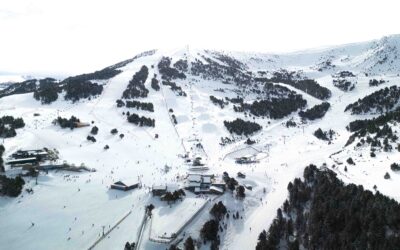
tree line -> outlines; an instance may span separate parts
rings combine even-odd
[[[143,65],[139,71],[134,74],[127,87],[123,92],[122,98],[127,99],[132,99],[142,97],[147,97],[149,91],[144,85],[147,79],[149,71],[147,66]]]
[[[57,100],[60,92],[62,91],[62,87],[58,84],[56,80],[52,78],[47,78],[39,80],[39,86],[34,92],[34,97],[37,101],[41,101],[42,104],[49,104]]]
[[[210,99],[213,104],[218,106],[223,109],[224,107],[224,106],[228,104],[228,102],[224,101],[225,100],[221,98],[221,99],[218,98],[212,95],[211,94]]]
[[[144,116],[140,116],[134,113],[130,114],[127,117],[128,122],[132,123],[141,127],[143,126],[154,127],[155,127],[155,120]]]
[[[242,104],[240,107],[234,106],[234,111],[243,111],[248,110],[252,114],[256,116],[263,117],[268,117],[272,119],[280,119],[288,115],[297,110],[305,107],[307,102],[303,99],[301,95],[290,95],[286,98],[272,98],[269,100],[265,100],[255,101],[250,104],[246,103]]]
[[[175,82],[172,82],[168,80],[163,80],[162,83],[163,85],[168,86],[170,87],[171,91],[175,92],[178,96],[187,96],[186,92],[184,91],[183,90],[180,86],[177,86]]]
[[[135,108],[138,110],[142,110],[152,112],[154,112],[154,107],[153,103],[136,101],[137,100],[131,100],[133,101],[128,100],[125,102],[119,99],[115,102],[117,103],[117,107],[122,107],[126,106],[128,108]]]
[[[96,80],[107,80],[114,77],[123,71],[112,67],[108,67],[101,70],[90,73],[69,77],[60,82],[59,82],[52,78],[47,78],[39,80],[39,85],[27,92],[34,92],[34,98],[39,101],[43,104],[49,104],[57,100],[61,92],[65,90],[65,100],[70,100],[75,102],[81,99],[85,99],[100,95],[103,90],[103,86],[100,84],[93,81]]]
[[[371,156],[375,157],[374,156],[377,148],[383,148],[384,151],[391,151],[393,147],[391,144],[398,142],[398,136],[393,130],[391,126],[396,123],[400,121],[400,108],[397,108],[396,110],[388,112],[372,119],[358,120],[353,121],[345,128],[349,131],[354,133],[350,136],[345,146],[352,144],[357,138],[361,138],[360,139],[356,146],[360,146],[366,143],[371,146]],[[400,150],[400,145],[398,144],[396,149]]]
[[[268,78],[259,78],[256,80],[265,82],[283,83],[289,85],[306,93],[318,99],[323,100],[329,99],[331,96],[331,91],[327,88],[320,85],[313,79],[308,79],[301,76],[300,72],[290,71],[283,69],[273,72],[272,77]]]
[[[400,100],[400,88],[394,85],[393,86],[384,88],[377,91],[360,99],[353,103],[346,106],[345,111],[351,111],[351,114],[358,114],[377,113],[381,114],[385,112],[391,111],[396,108]]]
[[[331,129],[327,130],[329,131],[324,131],[320,128],[319,128],[315,131],[314,131],[313,135],[318,138],[318,139],[327,141],[331,142],[332,141],[335,134],[335,132]]]
[[[324,103],[318,104],[316,105],[311,108],[304,111],[300,111],[299,114],[300,117],[304,119],[313,120],[322,118],[330,108],[330,103],[326,102],[322,102]]]
[[[334,75],[332,75],[333,81],[333,85],[343,91],[348,92],[346,91],[351,91],[354,89],[357,82],[356,81],[356,75],[349,71],[341,71]]]
[[[81,99],[91,98],[93,96],[97,96],[101,94],[103,90],[103,86],[97,83],[94,83],[90,81],[81,81],[74,79],[72,79],[66,83],[63,88],[64,88],[65,92],[65,100],[70,100],[73,102],[75,102]]]
[[[73,116],[71,116],[68,120],[67,118],[63,118],[59,116],[54,122],[54,123],[59,125],[62,128],[70,128],[72,131],[75,128],[77,128],[77,126],[80,121],[77,117]]]
[[[15,178],[9,178],[5,175],[0,175],[0,195],[4,195],[12,197],[16,197],[20,194],[25,183],[24,179],[22,177],[18,176]],[[0,144],[0,173],[5,171],[4,167],[3,154],[5,150],[4,146]]]
[[[24,120],[21,118],[15,118],[12,116],[4,116],[0,118],[0,137],[3,138],[8,138],[16,136],[16,129],[19,129],[24,127],[25,125]]]
[[[186,79],[186,75],[182,72],[181,72],[177,69],[173,67],[171,67],[171,59],[167,57],[163,57],[159,62],[157,66],[158,66],[158,69],[161,75],[161,78],[167,81],[169,81],[175,79]],[[174,66],[178,66],[178,68],[185,68],[184,63],[180,63],[176,62],[179,63],[174,65]]]
[[[257,123],[249,121],[245,121],[239,118],[236,119],[232,121],[224,121],[224,124],[227,129],[230,133],[233,133],[239,135],[243,135],[247,136],[252,134],[262,129],[262,127]]]
[[[399,203],[377,192],[374,194],[360,186],[352,184],[346,185],[338,179],[332,170],[319,170],[314,164],[305,168],[303,176],[304,180],[297,178],[288,185],[289,197],[284,203],[282,208],[278,209],[277,214],[268,231],[263,231],[259,236],[256,250],[277,249],[288,249],[292,250],[307,249],[398,249],[399,244],[400,222]]]

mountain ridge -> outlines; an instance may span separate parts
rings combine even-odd
[[[102,233],[102,224],[111,227],[131,210],[130,215],[110,235],[110,239],[103,239],[96,248],[102,249],[123,248],[126,242],[136,242],[136,235],[142,233],[160,239],[163,229],[168,236],[178,232],[178,237],[183,239],[188,235],[200,242],[203,250],[215,243],[204,243],[199,232],[205,222],[213,218],[208,212],[214,202],[222,202],[238,219],[223,219],[226,226],[219,234],[220,249],[248,249],[256,247],[259,234],[273,223],[277,209],[281,207],[288,195],[287,184],[302,176],[306,165],[313,164],[321,169],[328,168],[345,184],[353,183],[373,192],[378,192],[400,202],[397,190],[400,177],[390,166],[396,161],[398,143],[398,101],[397,90],[400,85],[398,54],[400,39],[398,35],[378,40],[310,53],[278,55],[212,51],[187,47],[171,51],[152,50],[94,72],[70,77],[61,80],[44,78],[15,83],[0,91],[0,111],[3,118],[0,128],[5,131],[3,160],[7,163],[18,149],[56,148],[59,164],[65,162],[97,171],[91,172],[41,171],[36,186],[34,178],[25,176],[25,189],[33,189],[33,195],[24,190],[17,198],[0,197],[0,216],[2,220],[0,242],[10,249],[23,248],[29,245],[34,249],[87,249]],[[172,191],[186,187],[187,174],[199,173],[199,169],[220,179],[227,174],[236,180],[239,186],[230,178],[229,185],[246,187],[244,200],[237,196],[237,192],[228,190],[221,196],[206,194],[198,196],[187,191],[184,201],[168,204],[149,194],[153,186],[167,186]],[[139,180],[143,188],[124,193],[109,189],[111,184],[129,178]],[[152,226],[139,227],[146,207],[150,203],[155,205]],[[141,240],[141,249],[166,249],[169,244],[158,244],[146,237]],[[11,178],[26,172],[5,163],[5,175]],[[182,233],[179,227],[204,203],[204,208],[194,220],[190,220]],[[53,240],[36,241],[47,227]],[[14,126],[9,116],[23,119],[24,125]],[[344,112],[351,103],[350,108],[363,112]],[[36,225],[28,232],[31,221]],[[384,90],[394,85],[392,92]],[[372,112],[382,105],[379,113]]]

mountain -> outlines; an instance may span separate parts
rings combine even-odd
[[[317,180],[332,180],[332,185],[323,188],[339,190],[348,196],[346,187],[353,184],[363,186],[352,193],[376,197],[371,204],[387,204],[383,196],[394,201],[387,206],[396,208],[400,199],[397,190],[399,179],[396,166],[399,143],[398,137],[400,69],[399,53],[400,35],[393,35],[374,41],[282,54],[243,53],[185,48],[172,51],[156,50],[144,52],[130,59],[97,71],[60,80],[51,78],[31,79],[11,84],[0,90],[0,133],[4,144],[3,162],[9,162],[17,150],[47,149],[53,160],[45,163],[38,177],[24,176],[23,192],[15,197],[0,197],[0,244],[8,249],[85,249],[95,244],[94,249],[129,249],[125,242],[136,242],[140,249],[165,249],[175,243],[181,248],[189,235],[205,249],[218,245],[222,249],[253,249],[267,242],[284,242],[280,237],[258,239],[261,231],[270,236],[281,225],[287,225],[276,211],[284,206],[284,201],[307,205],[313,202],[310,195],[299,202],[292,194],[305,186],[301,180],[313,187],[304,194],[320,194]],[[191,173],[211,174],[218,183],[226,182],[228,190],[222,195],[205,194],[197,195],[187,190],[182,201],[171,202],[181,196],[179,192],[163,196],[168,202],[150,194],[155,186],[167,187],[171,192],[186,187],[193,177],[186,178]],[[0,179],[2,188],[14,185],[11,179],[21,174],[36,175],[31,171],[5,164],[5,178]],[[295,232],[281,233],[305,248],[304,231],[294,226]],[[141,188],[126,192],[110,189],[111,184],[129,183],[140,182]],[[145,216],[149,204],[155,205],[150,218]],[[383,229],[393,227],[384,221],[375,225]],[[384,236],[377,239],[377,246],[390,246],[379,242],[387,240]],[[335,230],[323,229],[331,237],[337,237]],[[394,218],[390,211],[378,216]],[[290,206],[285,212],[299,213]],[[291,182],[297,188],[287,190]],[[306,210],[302,213],[311,213],[318,210]],[[199,180],[208,182],[207,175]],[[347,203],[347,198],[337,202]],[[221,201],[223,205],[212,206]]]
[[[17,83],[34,78],[31,76],[24,76],[12,74],[0,72],[0,91],[6,88],[15,83]]]

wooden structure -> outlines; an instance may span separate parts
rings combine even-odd
[[[129,180],[125,180],[123,181],[118,181],[111,185],[110,187],[111,189],[115,189],[125,191],[131,190],[139,187],[139,183],[138,182],[134,182]]]
[[[76,127],[78,128],[90,126],[90,124],[89,123],[81,122],[75,122]]]

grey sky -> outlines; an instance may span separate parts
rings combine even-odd
[[[200,1],[182,0],[148,0],[142,1],[120,0],[0,0],[0,72],[26,73],[48,75],[64,75],[90,72],[131,57],[142,51],[155,48],[173,48],[182,47],[188,44],[194,47],[241,51],[282,52],[321,46],[361,41],[378,38],[384,35],[400,33],[400,26],[399,4],[394,1],[356,1],[286,0],[266,1],[204,0]]]

